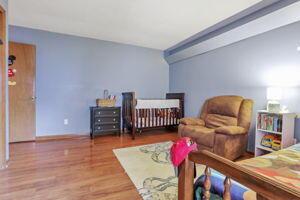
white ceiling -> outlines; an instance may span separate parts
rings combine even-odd
[[[98,39],[123,43],[163,50],[239,12],[261,1],[262,0],[9,0],[9,24],[14,25],[21,26],[61,33]]]

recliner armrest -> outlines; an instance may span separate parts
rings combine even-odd
[[[199,118],[183,118],[181,119],[180,120],[180,124],[187,125],[192,125],[201,126],[205,126],[205,124],[204,120],[203,120]]]
[[[248,131],[244,128],[239,126],[223,126],[218,128],[217,129],[216,127],[215,132],[219,134],[234,135],[246,134],[247,132]]]

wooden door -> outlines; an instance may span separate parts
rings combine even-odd
[[[36,50],[35,46],[31,45],[11,42],[9,44],[9,55],[16,58],[9,68],[16,71],[12,77],[9,77],[9,100],[10,138],[10,142],[17,142],[30,141],[35,140],[35,108],[36,104],[35,99],[35,70],[36,64],[35,62]]]

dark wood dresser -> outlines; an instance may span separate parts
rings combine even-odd
[[[90,130],[91,130],[90,134],[92,139],[96,136],[99,135],[103,135],[107,134],[116,133],[121,134],[121,108],[119,107],[90,107]]]

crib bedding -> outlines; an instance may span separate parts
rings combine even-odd
[[[151,109],[155,108],[159,109],[170,108],[179,108],[180,106],[180,101],[177,99],[137,99],[136,109]]]
[[[300,190],[300,144],[296,144],[289,148],[274,152],[266,155],[253,158],[238,162],[238,163],[247,168],[255,172],[272,179],[275,181]],[[255,199],[255,193],[243,186],[237,183],[234,183],[234,188],[231,192],[232,200],[251,199]],[[212,175],[212,187],[211,192],[214,194],[212,199],[221,199],[220,196],[223,192],[223,182],[225,177],[219,173],[213,170]],[[196,181],[195,186],[195,199],[200,199],[202,194],[203,180],[204,182],[203,176]]]

